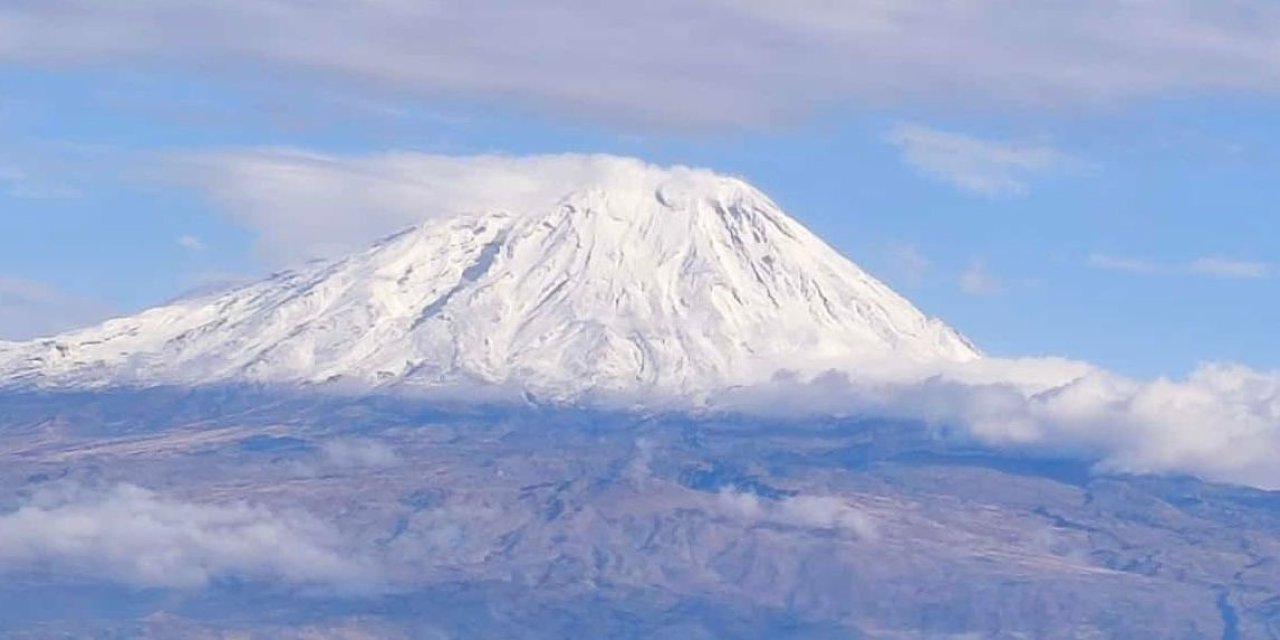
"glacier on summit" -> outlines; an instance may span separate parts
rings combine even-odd
[[[0,345],[0,382],[54,387],[244,382],[414,387],[480,383],[514,386],[557,398],[574,398],[590,392],[661,393],[683,396],[768,380],[781,370],[813,375],[829,369],[855,370],[886,362],[955,363],[979,359],[978,351],[956,331],[925,314],[812,234],[758,190],[739,179],[685,167],[664,168],[616,158],[609,172],[553,202],[530,202],[524,209],[475,211],[429,222],[390,237],[358,255],[288,271],[230,291],[180,301],[87,329],[31,342]]]

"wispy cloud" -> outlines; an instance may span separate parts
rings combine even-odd
[[[378,469],[391,467],[399,464],[400,458],[393,447],[385,443],[374,440],[353,438],[327,440],[320,449],[324,464],[340,469]]]
[[[964,134],[943,131],[923,126],[903,124],[896,127],[888,134],[887,140],[899,149],[904,162],[926,174],[964,191],[986,196],[1002,196],[1021,195],[1027,191],[1029,180],[1064,166],[1068,161],[1066,155],[1049,146],[1031,143],[992,141]]]
[[[958,284],[961,290],[968,294],[978,296],[989,296],[1001,293],[1004,288],[1003,282],[995,275],[990,272],[985,261],[981,259],[973,259],[968,266],[958,277]]]
[[[911,286],[918,286],[923,282],[932,266],[931,262],[915,244],[894,244],[884,248],[884,255],[892,269],[901,275],[904,281]]]
[[[1265,262],[1233,259],[1220,257],[1203,257],[1194,259],[1186,263],[1163,263],[1135,257],[1094,254],[1086,258],[1086,263],[1093,268],[1144,275],[1194,275],[1233,279],[1261,279],[1271,277],[1276,271],[1275,266]]]
[[[1270,276],[1274,270],[1270,264],[1256,261],[1246,261],[1215,257],[1206,257],[1194,260],[1188,266],[1188,270],[1193,273],[1205,275],[1229,278],[1258,279]]]
[[[43,179],[31,174],[26,170],[13,164],[0,164],[0,190],[12,198],[37,200],[73,198],[79,195],[77,191],[71,187],[48,179]]]
[[[202,252],[206,247],[205,243],[199,237],[192,235],[182,235],[175,240],[177,244],[184,249],[191,252]]]
[[[1139,274],[1155,274],[1165,272],[1166,267],[1143,259],[1124,256],[1117,256],[1094,254],[1088,257],[1086,262],[1089,266],[1100,269]]]
[[[776,500],[761,497],[751,493],[725,489],[716,495],[717,506],[722,510],[738,517],[754,522],[767,522],[803,528],[826,529],[848,532],[863,540],[876,540],[878,536],[872,519],[860,509],[837,496],[813,495],[786,496]]]
[[[229,71],[249,67],[288,72],[297,82],[326,87],[373,88],[429,100],[458,96],[521,104],[565,114],[680,127],[765,126],[839,103],[939,102],[1062,108],[1200,90],[1270,92],[1280,91],[1280,74],[1275,63],[1274,35],[1280,27],[1280,9],[1267,0],[1217,3],[1078,1],[1046,20],[1043,6],[1005,0],[860,2],[739,0],[653,0],[648,2],[553,0],[515,8],[503,0],[408,2],[226,0],[214,3],[185,0],[133,0],[123,9],[92,0],[64,0],[57,2],[9,2],[0,9],[0,63],[35,65],[101,65],[161,61],[173,67],[203,70],[219,62]],[[705,33],[732,33],[730,40],[701,37]]]
[[[0,275],[0,339],[18,340],[44,336],[86,325],[104,318],[112,312],[110,307],[98,301],[66,293],[46,284],[31,280]]]
[[[231,217],[257,233],[265,258],[285,264],[317,257],[330,257],[361,249],[374,239],[438,217],[479,210],[522,211],[530,207],[550,205],[574,189],[611,184],[651,172],[668,171],[634,159],[602,155],[566,154],[525,156],[486,155],[457,156],[417,153],[385,153],[345,156],[321,154],[292,149],[245,149],[167,157],[164,170],[175,180],[204,192]]]

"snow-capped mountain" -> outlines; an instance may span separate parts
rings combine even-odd
[[[637,163],[627,172],[569,194],[556,203],[515,211],[487,211],[432,221],[381,241],[363,254],[282,273],[230,291],[182,301],[49,339],[0,345],[0,382],[51,386],[185,384],[245,381],[278,383],[434,386],[479,382],[512,385],[564,398],[595,390],[687,394],[767,379],[782,369],[811,374],[831,368],[850,369],[890,361],[966,361],[979,355],[959,333],[931,318],[832,249],[744,181],[695,169],[663,169]]]

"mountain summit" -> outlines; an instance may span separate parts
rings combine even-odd
[[[557,203],[521,211],[485,211],[432,221],[383,240],[362,254],[290,271],[230,291],[186,300],[49,339],[0,346],[0,382],[48,386],[190,384],[245,381],[275,383],[437,386],[479,382],[516,386],[563,398],[593,391],[692,393],[765,380],[780,370],[814,373],[832,368],[848,370],[888,361],[965,361],[979,356],[966,340],[857,267],[780,210],[769,198],[741,180],[687,168],[662,169],[636,162],[600,183],[568,194]]]

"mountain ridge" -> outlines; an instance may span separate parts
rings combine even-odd
[[[0,346],[0,381],[45,386],[106,386],[114,384],[202,384],[237,381],[378,386],[434,386],[460,383],[513,384],[565,399],[598,390],[695,394],[726,386],[759,382],[783,370],[805,373],[870,366],[883,360],[967,362],[981,355],[962,335],[921,311],[820,240],[743,180],[683,167],[666,169],[635,163],[594,185],[570,192],[553,205],[533,204],[525,211],[477,211],[427,222],[383,239],[361,254],[287,271],[224,292],[181,301],[52,338]]]

